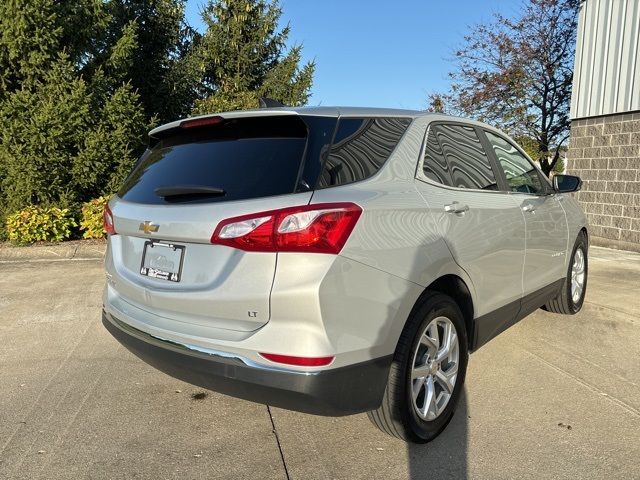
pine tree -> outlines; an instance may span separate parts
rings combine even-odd
[[[55,59],[54,53],[59,45],[59,41],[62,36],[63,27],[58,23],[56,7],[52,0],[34,0],[27,2],[22,2],[18,0],[7,0],[0,3],[0,100],[8,93],[23,87],[29,87],[45,73]]]
[[[278,22],[282,12],[277,1],[268,2],[263,0],[211,0],[201,12],[207,29],[192,55],[201,73],[201,81],[194,113],[203,113],[257,107],[259,96],[269,97],[288,105],[296,106],[305,104],[309,97],[315,65],[312,61],[300,66],[302,46],[297,45],[286,52],[286,43],[290,30],[288,25],[278,32]]]
[[[184,21],[184,0],[5,0],[0,3],[0,239],[3,235],[4,217],[31,204],[75,207],[81,202],[115,191],[143,149],[148,129],[157,122],[175,119],[192,111],[203,112],[257,107],[258,96],[267,96],[291,105],[304,104],[308,98],[314,70],[314,62],[301,63],[302,46],[286,47],[289,27],[277,28],[281,12],[277,0],[211,0],[202,13],[208,30],[202,37],[194,31]]]
[[[31,88],[37,80],[41,79],[57,60],[59,52],[64,51],[73,65],[82,66],[91,60],[100,46],[98,39],[105,33],[108,17],[103,0],[77,0],[64,2],[49,0],[5,0],[0,3],[0,99],[7,93],[23,88]]]
[[[55,0],[31,0],[27,2],[9,1],[0,4],[2,31],[0,35],[0,67],[2,74],[0,85],[0,237],[4,224],[4,217],[31,204],[71,207],[104,193],[111,193],[144,147],[145,131],[149,126],[138,95],[128,82],[128,71],[134,63],[137,44],[137,26],[131,23],[110,46],[100,38],[100,31],[106,27],[107,18],[102,1],[84,0],[73,2],[59,2]],[[94,60],[100,56],[104,59],[99,65]]]
[[[138,94],[148,118],[155,117],[162,122],[173,120],[188,113],[193,105],[197,75],[194,68],[189,66],[185,58],[191,50],[194,40],[197,36],[196,32],[188,26],[184,19],[185,0],[112,0],[106,3],[106,10],[109,15],[109,22],[104,41],[105,46],[114,45],[132,29],[136,31],[136,46],[130,53],[132,62],[124,73],[126,79]],[[109,54],[108,49],[96,58],[97,65],[104,64],[105,56]]]
[[[42,77],[34,81],[33,88],[16,90],[8,95],[0,105],[0,162],[4,168],[0,186],[3,213],[7,214],[33,204],[59,204],[66,207],[74,201],[72,165],[86,131],[90,128],[90,98],[85,81],[77,77],[68,57],[63,54]]]

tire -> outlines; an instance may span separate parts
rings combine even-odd
[[[368,413],[369,419],[382,431],[407,442],[418,443],[426,443],[437,437],[444,429],[452,418],[460,396],[465,377],[468,360],[468,346],[465,322],[460,309],[450,297],[437,292],[426,292],[413,309],[402,332],[395,352],[381,406],[377,409]],[[455,357],[455,348],[451,347],[449,356],[441,362],[432,359],[435,352],[445,353],[444,341],[438,341],[439,347],[431,340],[425,343],[423,333],[434,339],[436,330],[440,340],[445,338],[452,327],[457,337],[457,372],[454,379],[449,384],[453,383],[452,394],[443,388],[442,377],[452,374],[454,363],[448,360]],[[433,412],[425,418],[418,413],[416,405],[434,405],[434,410],[438,409],[437,403],[427,402],[427,385],[437,393],[437,398],[444,399],[448,393],[448,400],[434,418],[428,418]],[[431,374],[427,377],[412,380],[413,365],[422,365],[422,369],[435,368],[442,364],[441,377]],[[415,403],[412,394],[414,386],[420,386],[415,390],[420,392]],[[428,363],[429,357],[433,360],[428,367],[422,363]]]
[[[567,273],[562,286],[558,294],[552,299],[544,305],[543,309],[554,313],[572,315],[578,313],[582,307],[586,293],[588,276],[588,248],[587,239],[585,233],[581,231],[576,240],[568,265]],[[574,300],[572,293],[572,281],[574,264],[579,251],[582,251],[583,265],[583,284],[580,295]]]

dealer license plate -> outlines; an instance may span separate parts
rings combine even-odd
[[[147,241],[144,247],[140,272],[143,275],[154,278],[175,282],[180,282],[185,248],[184,246],[152,241]]]

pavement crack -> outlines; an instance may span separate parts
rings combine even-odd
[[[114,361],[109,362],[104,362],[104,364],[95,377],[95,379],[84,394],[80,403],[76,407],[70,418],[66,422],[66,424],[63,430],[57,434],[55,441],[51,445],[51,452],[54,453],[58,451],[69,431],[71,427],[76,421],[78,417],[84,408],[89,398],[95,391],[108,369],[112,368]],[[40,471],[44,471],[49,465],[53,459],[53,455],[49,455],[46,462],[44,462]],[[68,398],[68,392],[64,398]],[[59,410],[57,405],[55,410]],[[95,348],[92,353],[93,355],[95,352]]]
[[[610,310],[627,316],[631,317],[631,319],[629,319],[631,323],[635,323],[637,318],[635,314],[631,312],[613,307],[611,306],[601,304],[588,300],[584,303],[597,307],[604,309]]]
[[[272,413],[269,405],[267,405],[267,410],[272,426],[272,431],[276,440],[285,474],[287,480],[291,480],[290,474],[289,474],[285,459],[283,449],[279,437]]]
[[[621,381],[626,383],[634,387],[639,387],[640,385],[625,377],[614,372],[610,371],[610,369],[604,367],[588,359],[587,357],[574,353],[561,345],[550,341],[544,338],[540,338],[539,342],[545,343],[551,347],[551,348],[559,350],[567,355],[572,357],[589,365],[595,368],[615,377]]]
[[[86,329],[82,333],[77,341],[73,345],[57,368],[40,391],[24,416],[25,421],[30,418],[45,393],[53,383],[55,379],[59,376],[64,367],[68,364],[74,353],[83,341],[93,324],[88,321]],[[4,452],[11,443],[18,433],[26,424],[26,422],[18,424],[18,425],[0,448],[0,455]],[[22,458],[21,463],[25,460]]]
[[[636,416],[640,418],[640,411],[622,400],[611,394],[602,390],[581,378],[558,366],[548,361],[537,354],[525,348],[524,351],[531,355],[550,368],[556,370],[557,372],[570,378],[577,383],[583,386],[589,390],[600,395]]]

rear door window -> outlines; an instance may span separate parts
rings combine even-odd
[[[432,125],[429,129],[426,141],[423,163],[423,172],[427,178],[437,183],[448,186],[453,186],[453,182],[451,176],[443,151],[437,138],[439,127],[438,125]]]
[[[347,184],[369,178],[379,171],[393,151],[411,122],[411,118],[401,118],[382,117],[378,118],[342,118],[339,122],[333,143],[318,182],[318,188],[323,188]]]
[[[498,190],[497,180],[488,157],[474,128],[469,126],[449,124],[438,124],[433,127],[450,173],[453,186],[459,188],[486,190]]]
[[[239,200],[286,194],[295,192],[307,141],[308,128],[299,116],[275,116],[271,117],[251,117],[225,120],[220,124],[181,130],[159,139],[156,144],[147,150],[121,188],[118,196],[128,201],[146,204],[161,204],[177,202],[195,203]],[[155,191],[161,187],[171,187],[175,186],[207,187],[223,190],[224,194],[211,195],[207,194],[182,195],[171,198],[160,197]]]

